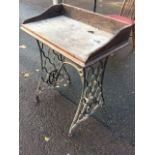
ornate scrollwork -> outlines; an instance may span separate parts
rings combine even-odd
[[[37,42],[39,48],[41,61],[41,78],[39,82],[38,83],[36,98],[38,102],[39,101],[38,96],[40,93],[42,88],[41,87],[42,82],[48,84],[48,87],[52,87],[57,88],[61,86],[67,86],[71,81],[70,82],[70,77],[64,65],[65,58],[60,54],[57,53],[53,50],[49,48],[42,43],[38,41]]]
[[[42,81],[47,84],[48,84],[49,87],[53,87],[56,88],[60,86],[67,86],[71,81],[70,82],[70,77],[65,67],[66,64],[70,65],[76,69],[81,79],[82,87],[82,93],[80,101],[75,115],[70,128],[69,132],[69,136],[73,135],[72,134],[73,129],[80,123],[85,120],[96,111],[96,109],[104,104],[104,100],[102,88],[102,82],[108,58],[108,57],[103,60],[105,61],[100,61],[95,64],[86,67],[82,67],[76,64],[75,63],[65,59],[62,55],[57,53],[53,50],[44,45],[44,44],[37,41],[39,47],[41,62],[41,78],[38,84],[37,91],[38,92],[39,92],[36,96],[36,100],[39,101],[39,99],[38,95],[40,92],[41,88],[40,86]]]
[[[70,128],[69,132],[69,136],[73,135],[72,134],[72,131],[77,125],[83,121],[84,121],[97,110],[97,108],[103,105],[104,104],[104,100],[102,88],[102,82],[104,74],[105,68],[107,61],[107,59],[105,59],[105,62],[101,61],[95,64],[83,69],[83,73],[81,79],[82,77],[83,90],[79,105],[76,113]]]

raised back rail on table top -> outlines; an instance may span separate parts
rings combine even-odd
[[[111,19],[106,16],[88,11],[83,9],[64,4],[59,4],[61,5],[56,5],[49,8],[41,14],[39,15],[24,21],[22,26],[21,29],[35,38],[40,41],[47,45],[74,62],[81,66],[88,66],[86,65],[90,63],[90,61],[95,61],[95,59],[99,56],[106,54],[107,55],[109,51],[109,49],[113,49],[115,47],[119,46],[122,42],[127,42],[130,32],[132,26],[119,22],[115,21]],[[100,48],[95,50],[89,57],[86,61],[80,59],[74,55],[69,51],[45,38],[44,38],[38,34],[37,34],[26,27],[26,24],[29,23],[54,17],[58,16],[60,15],[65,15],[74,19],[93,26],[105,31],[113,33],[114,35],[110,41],[106,43],[103,47]]]
[[[119,30],[127,24],[123,23],[114,20],[108,17],[101,14],[92,12],[84,9],[73,6],[66,4],[61,3],[61,4],[50,7],[41,14],[38,16],[36,16],[27,20],[25,20],[23,24],[24,24],[41,20],[45,19],[50,18],[61,15],[65,15],[69,17],[82,22],[88,24],[101,30],[107,31],[108,32],[115,33],[119,31]]]

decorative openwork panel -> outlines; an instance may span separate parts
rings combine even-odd
[[[40,15],[30,18],[24,21],[22,25],[21,29],[37,40],[39,48],[41,63],[41,76],[38,85],[36,93],[36,98],[39,102],[39,97],[38,95],[42,92],[41,85],[43,83],[47,84],[49,88],[57,88],[61,86],[66,86],[71,83],[69,75],[66,68],[66,65],[70,65],[76,69],[80,77],[82,85],[82,91],[81,98],[79,102],[77,110],[73,120],[69,131],[69,135],[71,135],[74,128],[81,122],[85,120],[96,111],[97,108],[103,105],[104,101],[102,88],[103,84],[102,80],[104,75],[105,67],[107,63],[108,57],[110,54],[117,51],[128,44],[127,41],[132,26],[125,23],[120,22],[107,17],[101,16],[92,12],[65,4],[58,5],[53,5]],[[124,4],[123,8],[128,8],[131,10],[127,14],[132,16],[132,6],[134,2],[130,5],[125,3]],[[94,12],[96,9],[96,4],[97,0],[94,0]],[[124,13],[123,9],[121,14],[125,14]]]
[[[53,88],[57,88],[61,86],[66,86],[71,83],[69,74],[68,73],[65,67],[66,64],[70,65],[76,69],[80,77],[82,85],[82,93],[80,101],[69,131],[69,136],[72,135],[72,132],[75,127],[81,122],[85,120],[96,111],[97,108],[103,105],[104,101],[103,93],[102,88],[102,82],[104,74],[105,68],[108,58],[106,58],[102,61],[98,61],[97,63],[87,67],[82,68],[84,67],[79,66],[65,58],[60,54],[57,53],[53,50],[47,46],[46,46],[42,43],[38,41],[37,41],[40,53],[41,65],[41,78],[39,82],[38,83],[36,99],[39,103],[39,96],[38,96],[42,91],[41,83],[43,82],[47,84],[49,87]]]
[[[107,58],[103,60],[105,61],[100,61],[97,63],[81,70],[80,74],[83,87],[82,95],[80,101],[79,106],[70,128],[69,135],[71,135],[72,131],[77,125],[83,121],[84,121],[98,109],[96,108],[98,108],[103,105],[104,101],[102,86],[103,82],[102,82],[106,65],[108,59]]]
[[[41,77],[42,81],[46,83],[50,86],[55,87],[60,87],[60,85],[66,86],[70,82],[70,78],[68,73],[63,63],[65,60],[65,58],[61,55],[57,53],[53,50],[38,41],[37,41],[40,51],[41,65],[41,69],[42,69],[41,73]]]

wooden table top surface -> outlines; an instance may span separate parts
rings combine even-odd
[[[74,7],[62,4],[62,5],[52,6],[42,14],[38,16],[32,18],[23,23],[21,29],[32,36],[36,39],[44,43],[58,52],[79,65],[84,66],[91,56],[97,53],[114,40],[116,42],[120,39],[121,35],[118,39],[117,36],[121,31],[122,29],[130,27],[123,23],[118,22],[108,19],[103,16],[81,9]],[[94,21],[90,19],[88,20],[91,16],[94,18],[97,26],[94,25]],[[78,13],[81,13],[77,16],[81,16],[81,20],[76,18]],[[109,47],[103,50],[108,50]],[[63,9],[60,7],[65,6]],[[103,20],[101,23],[101,19]],[[116,27],[112,25],[116,25]],[[77,14],[74,13],[77,12]]]

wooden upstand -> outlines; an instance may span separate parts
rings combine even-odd
[[[41,62],[41,75],[36,92],[36,98],[39,102],[39,95],[41,88],[41,82],[47,83],[49,87],[54,88],[71,84],[69,73],[67,72],[66,65],[70,65],[76,69],[79,74],[81,80],[82,86],[82,93],[77,110],[68,133],[71,137],[73,129],[77,127],[78,124],[89,118],[96,110],[96,109],[104,104],[104,100],[102,88],[103,82],[104,73],[108,58],[109,55],[117,51],[127,45],[132,25],[128,25],[114,20],[109,17],[105,16],[82,9],[65,4],[61,4],[52,6],[40,15],[29,19],[24,21],[21,27],[21,29],[36,39],[39,47]]]

